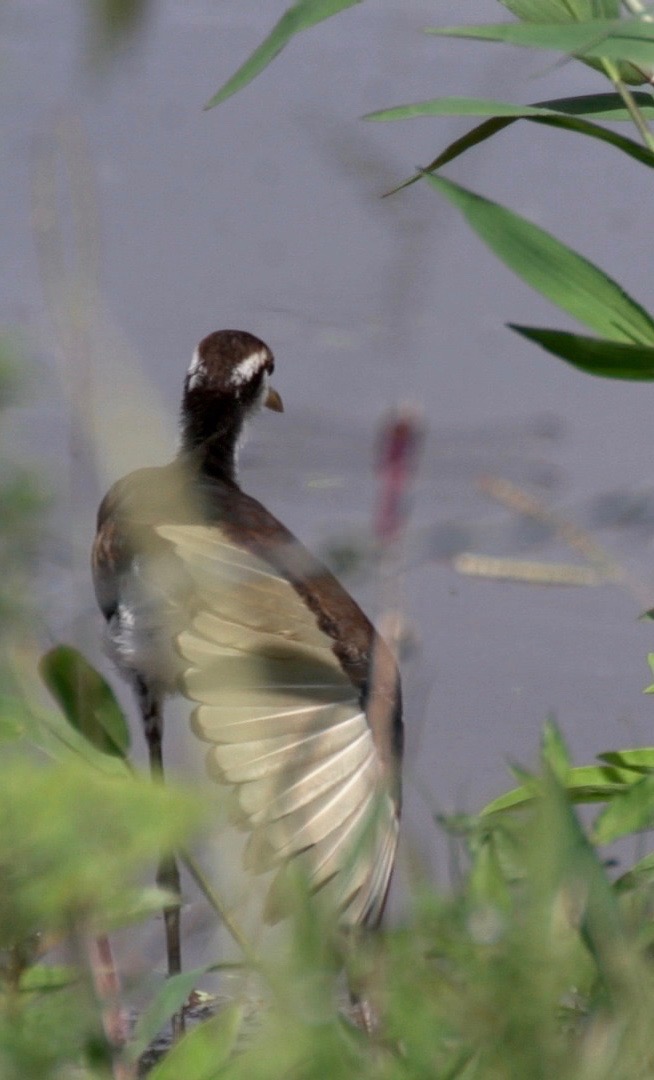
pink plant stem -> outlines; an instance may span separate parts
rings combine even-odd
[[[401,406],[392,412],[382,424],[378,445],[377,468],[380,484],[380,491],[374,524],[375,535],[383,546],[391,545],[399,539],[406,523],[409,509],[409,494],[415,475],[419,451],[424,433],[418,411],[407,406]]]
[[[100,1004],[104,1032],[113,1051],[112,1070],[113,1080],[136,1080],[137,1072],[134,1064],[120,1060],[120,1055],[129,1040],[130,1030],[128,1014],[120,1003],[120,982],[109,939],[106,934],[93,938],[89,938],[87,945],[87,957],[97,998]]]

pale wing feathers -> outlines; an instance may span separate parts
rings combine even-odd
[[[221,740],[212,752],[212,757],[230,782],[239,783],[282,770],[291,771],[295,762],[300,758],[309,765],[343,749],[357,736],[365,734],[365,721],[359,713],[325,730],[311,735],[300,733],[229,744]]]
[[[350,777],[346,781],[337,783],[313,799],[303,803],[288,813],[284,813],[284,806],[276,805],[250,816],[250,823],[256,827],[250,839],[246,852],[247,865],[252,869],[259,870],[269,869],[275,863],[316,843],[338,828],[351,812],[364,806],[371,798],[371,791],[374,781],[376,762],[368,761]]]
[[[277,694],[273,703],[268,693],[264,702],[257,704],[252,700],[247,706],[224,704],[209,706],[201,706],[194,711],[192,722],[193,730],[198,737],[208,742],[229,743],[248,742],[280,736],[296,737],[300,734],[307,736],[321,732],[331,725],[336,726],[352,717],[351,699],[342,704],[331,702],[321,705],[303,703],[298,706],[296,698],[284,703]]]
[[[317,764],[311,764],[308,770],[304,767],[305,763],[300,759],[294,767],[281,775],[274,774],[244,785],[239,800],[242,807],[252,817],[253,823],[259,824],[262,819],[272,820],[292,812],[347,779],[351,773],[363,765],[372,762],[376,764],[370,734],[366,731],[350,745]],[[211,750],[209,756],[209,768],[214,763],[215,759]]]
[[[157,533],[172,544],[194,586],[184,631],[176,639],[184,663],[183,684],[186,695],[198,704],[191,721],[195,734],[212,745],[207,758],[211,774],[235,789],[244,825],[251,833],[245,856],[246,867],[258,872],[279,867],[267,899],[266,916],[273,921],[285,914],[290,879],[297,867],[313,890],[319,890],[349,924],[372,919],[381,911],[392,868],[397,838],[397,813],[387,790],[377,751],[356,691],[333,652],[333,643],[294,589],[265,562],[231,543],[215,526],[160,526]]]

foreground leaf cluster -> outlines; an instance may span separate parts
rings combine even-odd
[[[429,1076],[483,1080],[525,1076],[643,1080],[654,1072],[651,1019],[654,1002],[654,856],[619,874],[605,867],[600,843],[652,825],[654,749],[607,754],[592,778],[596,794],[609,804],[589,832],[576,816],[577,775],[559,731],[550,722],[544,732],[540,769],[524,778],[519,795],[492,803],[479,817],[442,822],[464,850],[469,868],[454,892],[418,880],[404,924],[348,948],[298,888],[292,948],[286,963],[256,968],[264,992],[254,1025],[244,1001],[235,1000],[192,1029],[149,1073],[153,1080],[232,1080],[362,1076],[403,1080]],[[104,1003],[87,962],[87,946],[96,935],[149,915],[161,900],[142,888],[140,872],[160,847],[186,842],[202,815],[191,796],[155,788],[131,775],[108,777],[85,762],[38,766],[19,755],[12,739],[12,757],[0,771],[0,959],[0,1075],[5,1079],[115,1076],[116,1064],[133,1062],[167,1014],[192,989],[197,972],[181,976],[143,1014],[131,1041],[118,1051],[106,1035]],[[344,1011],[339,972],[345,957],[351,980],[377,1013],[379,1028],[371,1037],[357,1029]],[[638,785],[648,788],[645,797],[634,798]]]

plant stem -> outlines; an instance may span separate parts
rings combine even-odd
[[[248,941],[236,921],[232,917],[223,901],[211,886],[199,865],[192,855],[187,851],[180,851],[180,857],[191,876],[201,890],[208,902],[218,914],[234,940],[240,947],[247,961],[253,968],[257,967],[257,958]]]
[[[620,77],[618,70],[612,61],[604,59],[602,63],[606,74],[621,97],[644,143],[650,151],[654,152],[654,137],[647,124],[631,93]]]

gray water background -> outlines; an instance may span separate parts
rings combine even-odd
[[[580,765],[607,748],[652,743],[652,699],[643,696],[653,629],[636,617],[653,599],[652,387],[605,382],[583,376],[510,333],[504,322],[573,327],[494,259],[451,208],[423,183],[385,201],[379,196],[469,127],[467,121],[425,120],[374,126],[359,119],[373,109],[449,94],[525,102],[606,89],[597,75],[573,64],[556,67],[550,55],[427,38],[424,25],[501,19],[504,9],[490,0],[463,5],[414,1],[365,3],[301,36],[248,89],[208,114],[201,107],[258,43],[286,7],[285,0],[161,0],[153,3],[144,30],[100,72],[89,65],[84,6],[79,0],[8,0],[0,17],[2,159],[0,197],[6,247],[0,277],[5,322],[21,331],[32,363],[31,402],[13,412],[11,433],[18,454],[35,462],[58,494],[43,555],[44,640],[71,640],[103,664],[87,565],[95,507],[107,483],[128,468],[164,459],[174,439],[182,376],[198,338],[218,327],[248,328],[272,345],[286,413],[259,418],[242,458],[242,483],[319,553],[367,541],[374,498],[373,444],[379,418],[398,401],[420,405],[429,432],[416,492],[404,583],[407,622],[415,650],[404,666],[407,741],[404,847],[438,882],[448,880],[448,847],[432,822],[432,811],[474,811],[507,786],[506,760],[534,764],[542,720],[554,712]],[[531,218],[604,267],[647,306],[651,306],[648,173],[608,147],[523,123],[471,152],[446,174]],[[483,472],[508,476],[593,533],[638,581],[638,597],[621,587],[537,587],[460,577],[445,556],[453,536],[475,551],[570,561],[575,557],[559,542],[535,542],[538,531],[480,495],[475,482]],[[79,284],[83,347],[68,357],[43,292],[58,285],[42,246],[48,227],[33,182],[50,176],[69,263],[75,263],[75,215],[69,177],[91,196],[86,243],[97,242],[99,292],[88,298]],[[169,725],[168,758],[191,772],[203,766],[182,719]],[[375,566],[344,580],[368,612],[377,614],[382,603]],[[79,410],[103,435],[100,467],[80,430]]]

